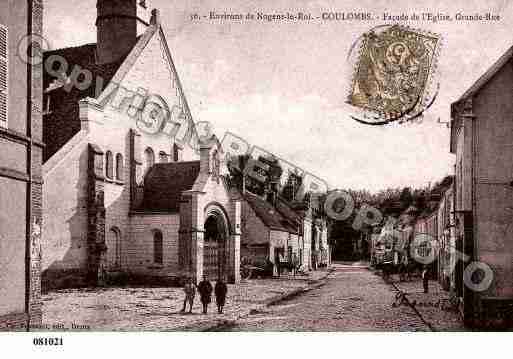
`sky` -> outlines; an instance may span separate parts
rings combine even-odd
[[[149,8],[159,8],[166,36],[194,121],[210,121],[221,140],[226,130],[238,135],[253,145],[257,145],[327,181],[331,188],[367,189],[373,192],[390,187],[425,186],[453,173],[454,155],[449,153],[449,138],[450,104],[458,99],[513,43],[511,28],[513,3],[506,0],[486,1],[466,0],[432,1],[378,1],[276,0],[272,1],[224,0],[147,0]],[[443,44],[439,55],[437,71],[441,88],[435,102],[426,113],[421,123],[383,126],[365,126],[350,119],[345,102],[355,65],[347,61],[348,52],[355,40],[373,26],[397,23],[441,35]],[[96,0],[45,0],[44,33],[52,48],[68,47],[96,41]],[[207,19],[191,20],[192,14],[207,15],[211,12],[231,14],[301,12],[319,16],[324,12],[369,12],[374,15],[371,21],[339,21],[281,22],[213,20]],[[501,17],[495,21],[387,21],[382,19],[383,14],[399,15],[425,12],[446,14],[454,18],[457,13],[468,15],[492,13]]]

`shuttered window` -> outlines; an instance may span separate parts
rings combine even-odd
[[[8,113],[8,31],[6,26],[0,24],[0,126],[7,127]]]

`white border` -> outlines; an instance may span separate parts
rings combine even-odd
[[[10,79],[9,72],[10,74],[9,67],[9,31],[7,26],[2,24],[0,24],[0,28],[5,29],[6,35],[6,57],[4,58],[0,57],[0,59],[5,60],[6,64],[6,87],[5,91],[6,97],[6,118],[5,122],[0,120],[0,127],[8,128],[9,118],[9,90],[10,86],[9,79]]]
[[[222,359],[234,358],[239,359],[277,359],[281,358],[294,359],[322,359],[363,358],[381,359],[411,357],[417,359],[432,359],[436,357],[482,358],[509,350],[510,333],[403,333],[399,334],[385,333],[356,332],[342,333],[331,332],[315,333],[310,332],[294,333],[156,333],[150,332],[108,333],[54,333],[48,332],[43,334],[25,333],[14,333],[0,334],[3,358],[35,357],[40,358],[70,358],[70,353],[74,359],[88,358],[168,358],[191,359],[197,358]],[[63,346],[34,346],[32,340],[37,337],[63,337]]]

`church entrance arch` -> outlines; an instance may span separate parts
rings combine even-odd
[[[207,276],[210,280],[215,280],[226,275],[227,264],[228,236],[228,226],[226,218],[222,210],[216,206],[208,211],[207,212],[204,228],[203,265],[203,274]]]

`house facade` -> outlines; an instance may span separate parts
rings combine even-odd
[[[14,0],[0,2],[0,177],[0,330],[26,330],[41,325],[40,250],[42,211],[42,155],[43,147],[41,110],[42,66],[38,60],[31,64],[29,59],[35,59],[37,50],[36,45],[29,45],[28,34],[42,35],[43,4],[41,0],[14,1]],[[27,58],[18,55],[18,45],[27,45]]]
[[[314,270],[321,266],[329,266],[331,262],[330,249],[327,239],[327,227],[325,221],[313,218],[311,209],[302,208],[300,211],[294,208],[279,196],[274,200],[268,200],[247,191],[243,196],[242,215],[241,257],[245,261],[263,263],[268,259],[273,265],[273,273],[278,274],[278,264],[280,260],[290,263],[295,261],[303,271]]]
[[[439,247],[438,250],[438,278],[440,283],[444,289],[454,291],[455,285],[455,268],[453,260],[455,248],[454,223],[453,219],[454,217],[454,204],[453,177],[448,177],[451,179],[449,183],[441,189],[440,198],[437,214],[437,221],[438,231],[437,229]]]
[[[43,200],[45,206],[43,252],[43,282],[47,288],[98,284],[112,273],[124,273],[134,278],[163,280],[191,277],[197,281],[204,274],[226,277],[233,282],[239,279],[240,202],[230,191],[219,174],[223,172],[219,158],[223,150],[216,138],[199,138],[156,9],[149,14],[146,1],[98,0],[97,43],[45,52],[45,62],[53,64],[44,75],[44,136],[49,144],[45,151],[43,173],[46,184]],[[85,73],[89,87],[73,76],[73,71]],[[63,59],[69,64],[67,73],[58,69]]]
[[[426,232],[431,240],[431,247],[432,253],[429,254],[434,258],[433,262],[429,264],[430,276],[433,279],[438,279],[439,265],[439,252],[440,244],[438,234],[438,202],[431,201],[426,218]]]
[[[510,115],[513,109],[511,98],[513,71],[512,62],[513,48],[510,48],[503,56],[464,93],[460,99],[451,105],[451,133],[450,152],[456,155],[455,172],[455,224],[456,248],[462,255],[457,259],[456,276],[463,279],[456,282],[456,292],[462,303],[465,322],[473,327],[493,323],[498,324],[511,319],[510,307],[513,303],[513,286],[511,282],[513,275],[513,219],[511,211],[513,200],[512,175],[513,153],[510,149],[512,141],[513,125]]]

